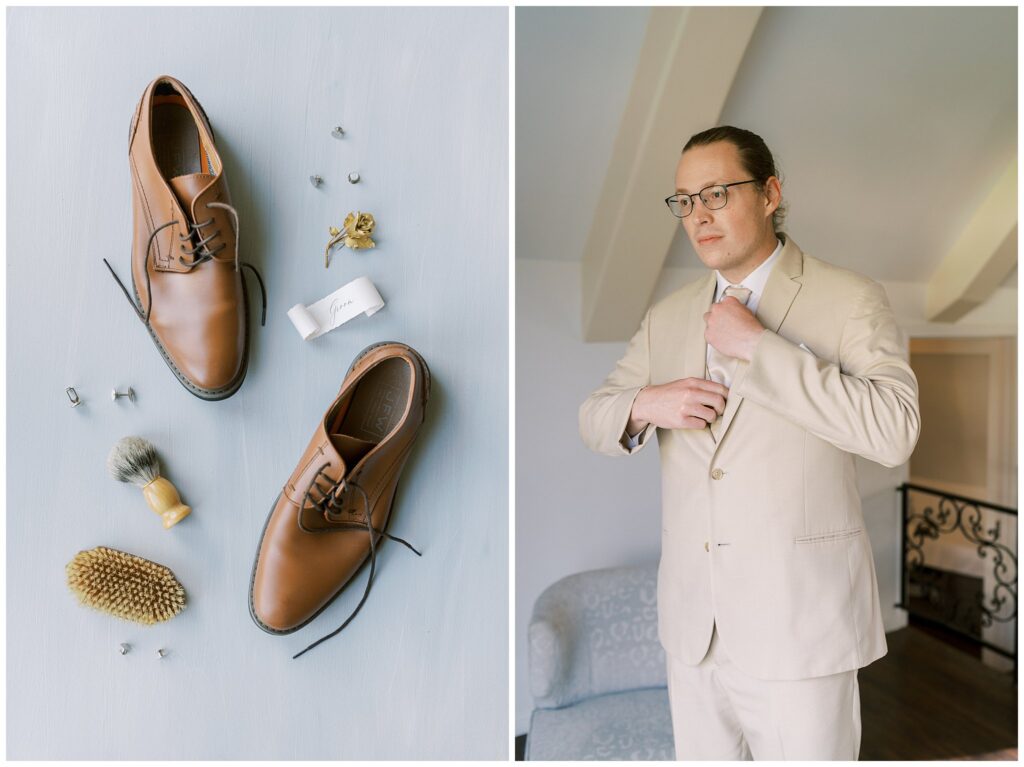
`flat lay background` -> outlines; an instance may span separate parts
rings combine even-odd
[[[16,9],[8,9],[7,86],[7,758],[16,759],[505,759],[508,753],[508,90],[507,9],[134,9]],[[129,279],[130,203],[126,139],[131,115],[148,81],[169,73],[189,86],[211,117],[241,223],[242,257],[261,269],[269,291],[268,326],[255,328],[248,376],[239,393],[224,402],[201,402],[178,384],[100,261],[105,256]],[[262,523],[358,351],[385,339],[407,342],[425,356],[434,377],[426,423],[400,484],[392,531],[423,550],[421,559],[393,542],[382,545],[373,592],[358,618],[341,634],[296,661],[290,656],[341,623],[360,598],[366,573],[311,625],[288,637],[269,636],[252,624],[247,607],[248,580]],[[170,566],[188,590],[189,607],[169,623],[143,628],[79,606],[66,587],[64,567],[76,552],[102,544]],[[109,479],[104,464],[111,445],[129,433],[151,439],[193,516],[166,532],[135,488]],[[302,342],[285,315],[291,305],[312,302],[364,273],[374,281],[388,306],[312,342]],[[375,251],[338,251],[328,271],[321,263],[328,228],[356,208],[376,215]],[[136,390],[136,404],[109,401],[112,386]],[[73,384],[86,405],[72,410],[63,392]],[[341,142],[329,134],[337,123],[348,131]],[[352,169],[364,179],[355,187],[344,180]],[[326,180],[318,190],[307,179],[316,172]]]

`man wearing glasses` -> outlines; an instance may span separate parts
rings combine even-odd
[[[782,229],[781,187],[770,151],[758,135],[726,125],[691,137],[675,170],[676,193],[665,200],[710,272],[650,308],[616,368],[580,407],[581,436],[590,449],[610,455],[635,454],[657,433],[662,465],[663,537],[658,579],[659,637],[667,652],[668,682],[677,759],[858,759],[861,731],[857,670],[886,654],[886,646],[874,566],[857,489],[854,455],[891,467],[905,463],[916,444],[920,428],[917,381],[908,364],[905,338],[896,324],[883,288],[873,280],[806,255]]]

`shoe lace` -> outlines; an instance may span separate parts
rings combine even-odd
[[[201,223],[190,223],[188,236],[179,235],[180,250],[192,260],[186,260],[183,256],[179,256],[179,263],[191,269],[213,258],[214,255],[227,246],[222,240],[214,249],[209,247],[210,243],[221,234],[219,229],[203,238],[203,229],[213,223],[213,217]],[[136,304],[109,262],[104,257],[103,261],[125,296],[135,313],[144,324],[149,324],[152,307],[151,279],[148,266],[153,243],[156,237],[163,229],[181,223],[177,220],[173,220],[154,229],[149,236],[145,252],[144,269],[146,280],[147,305],[144,313]],[[239,221],[237,211],[230,205],[218,202],[208,202],[207,206],[225,209],[232,217],[235,233],[235,246],[234,263],[236,273],[247,267],[257,279],[260,288],[262,303],[261,326],[265,326],[267,301],[265,286],[261,275],[255,266],[240,260],[238,239]],[[194,235],[196,239],[195,248],[186,249],[184,243],[192,241]]]
[[[403,539],[373,527],[371,519],[369,499],[364,489],[351,479],[347,480],[343,477],[333,482],[325,473],[330,464],[326,463],[321,466],[307,485],[299,511],[308,508],[315,508],[333,523],[344,529],[365,530],[369,533],[370,553],[370,569],[363,595],[354,609],[338,628],[317,640],[295,655],[294,660],[323,642],[339,634],[356,616],[366,601],[371,589],[374,579],[376,560],[376,535],[401,543],[418,556],[422,556],[421,552]],[[330,517],[341,510],[340,496],[346,487],[354,488],[360,494],[364,512],[364,523],[334,520]],[[321,496],[317,499],[313,493],[315,487]],[[321,484],[320,479],[326,480],[327,488]]]

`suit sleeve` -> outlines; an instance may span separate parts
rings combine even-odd
[[[651,309],[645,315],[638,330],[629,342],[626,352],[600,386],[584,401],[579,410],[580,434],[586,446],[596,452],[613,456],[633,454],[645,447],[656,427],[650,424],[638,435],[638,443],[631,449],[622,444],[629,439],[626,430],[635,398],[641,389],[650,383],[650,321]]]
[[[917,380],[909,365],[905,339],[894,318],[883,287],[871,281],[864,288],[844,326],[840,340],[839,365],[818,358],[767,329],[757,343],[745,375],[734,387],[734,392],[791,420],[816,436],[837,447],[891,468],[908,461],[921,431]]]

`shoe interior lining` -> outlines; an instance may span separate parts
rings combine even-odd
[[[216,174],[212,155],[204,144],[194,118],[181,95],[154,95],[151,118],[152,140],[158,166],[166,179],[187,175],[203,173]]]
[[[405,359],[395,357],[381,361],[360,378],[353,391],[340,403],[335,412],[328,419],[328,432],[336,447],[350,465],[384,439],[400,422],[405,412],[412,375],[411,366]]]

